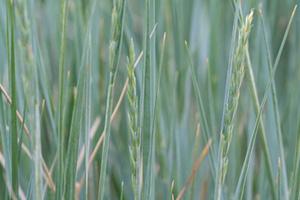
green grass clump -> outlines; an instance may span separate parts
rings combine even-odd
[[[64,0],[58,1],[36,0],[6,0],[0,2],[0,199],[66,200],[93,199],[107,200],[120,199],[148,200],[161,199],[220,199],[251,200],[256,199],[277,200],[300,200],[300,95],[299,91],[300,79],[300,19],[296,0],[253,0],[249,1],[235,0],[228,1],[206,0],[113,0],[109,1],[89,0]]]

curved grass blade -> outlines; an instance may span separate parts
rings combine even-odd
[[[271,87],[272,82],[281,57],[282,52],[289,32],[290,27],[292,23],[297,6],[295,6],[287,27],[286,30],[285,34],[280,46],[277,57],[268,82],[262,101],[259,112],[257,116],[249,145],[247,151],[243,166],[242,171],[240,175],[235,195],[235,200],[241,200],[243,195],[244,187],[247,174],[249,166],[250,158],[251,154],[252,154],[256,137],[260,119],[263,111],[264,106],[266,102],[269,91]]]

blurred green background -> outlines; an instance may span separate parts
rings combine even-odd
[[[155,7],[155,48],[156,62],[154,66],[158,71],[163,34],[167,35],[155,128],[155,189],[153,199],[168,199],[172,180],[175,180],[174,193],[176,197],[185,184],[192,170],[194,157],[194,147],[197,125],[200,121],[184,44],[185,40],[189,44],[210,130],[213,135],[214,152],[217,151],[222,115],[234,12],[231,0],[155,0]],[[27,27],[22,27],[18,21],[33,15],[35,20],[40,54],[45,76],[39,76],[40,102],[45,98],[46,102],[41,125],[42,154],[49,169],[57,151],[57,138],[56,134],[58,104],[61,8],[59,0],[35,0],[33,13],[29,11],[26,0],[15,0],[14,7],[15,22],[17,94],[17,109],[23,114],[25,99],[30,98],[30,85],[34,77],[21,58],[24,33]],[[276,74],[275,79],[286,165],[286,173],[290,187],[295,154],[298,125],[300,70],[300,11],[296,13]],[[259,99],[263,96],[269,77],[265,47],[259,13],[259,5],[262,9],[273,63],[275,59],[289,19],[297,0],[243,0],[241,6],[245,16],[254,7],[254,19],[249,41],[249,48]],[[92,26],[92,61],[91,65],[92,75],[92,114],[91,119],[92,125],[98,116],[101,121],[90,148],[93,150],[102,132],[104,124],[108,81],[109,77],[109,44],[111,37],[111,19],[112,1],[100,1],[97,4]],[[119,199],[122,181],[124,181],[124,199],[132,199],[131,170],[128,147],[129,143],[129,130],[127,116],[129,108],[125,97],[112,124],[105,199]],[[66,71],[70,71],[70,77],[64,125],[65,141],[68,140],[74,102],[73,93],[77,83],[85,38],[86,28],[89,18],[89,6],[92,0],[70,0],[67,20],[66,43]],[[227,198],[231,199],[234,195],[243,162],[256,117],[254,112],[246,74],[241,89],[239,105],[235,120],[233,139],[230,150],[227,177],[223,188]],[[144,1],[138,0],[127,0],[124,36],[120,64],[115,86],[114,103],[115,106],[127,77],[126,61],[131,38],[133,38],[137,58],[143,48],[144,12]],[[244,194],[245,199],[272,199],[259,137],[257,137],[254,154],[252,156]],[[277,174],[278,149],[272,100],[270,94],[263,115],[274,180]],[[214,185],[208,158],[205,158],[195,177],[194,199],[213,199]],[[6,29],[6,2],[0,1],[0,82],[9,94],[9,89]],[[32,170],[32,163],[23,151],[19,171],[19,182],[25,193],[29,189]],[[101,157],[101,147],[92,166],[89,179],[90,189],[90,199],[96,199],[97,195]],[[136,70],[138,95],[140,97],[143,62],[139,62]],[[7,190],[3,175],[6,171],[0,166],[0,194],[6,194]],[[7,122],[10,118],[9,103],[4,99],[4,109]],[[200,131],[198,152],[201,152],[205,145],[203,135]],[[35,112],[27,107],[29,130],[33,129],[29,114]],[[84,171],[84,164],[78,170],[77,177],[78,183]],[[208,58],[211,80],[211,91],[209,87],[207,60]],[[46,194],[46,199],[52,199],[53,195],[48,187]],[[81,130],[79,147],[83,146],[84,136]],[[28,138],[24,136],[23,140],[27,147],[31,148]],[[184,199],[189,199],[190,187],[186,193]],[[78,198],[84,199],[83,188]],[[56,169],[51,175],[56,181]]]

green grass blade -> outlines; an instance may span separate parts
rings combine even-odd
[[[214,104],[214,98],[212,88],[212,81],[210,68],[209,64],[209,60],[207,58],[207,74],[208,92],[208,99],[210,103],[209,104],[210,119],[211,123],[211,129],[213,137],[213,140],[216,141],[218,140],[218,136],[217,129],[216,120]]]
[[[170,192],[169,196],[169,200],[172,200],[172,197],[174,199],[173,193],[174,185],[174,179],[171,184]]]
[[[300,180],[299,182],[300,178],[300,157],[298,154],[298,158],[299,159],[295,160],[297,166],[295,170],[295,179],[293,183],[292,194],[292,198],[290,199],[294,200],[298,200],[300,197]]]
[[[85,98],[86,96],[85,103],[85,128],[86,128],[85,133],[85,179],[85,199],[89,199],[88,190],[88,174],[89,168],[88,170],[89,157],[90,141],[89,136],[90,138],[91,113],[91,73],[92,69],[91,68],[92,64],[91,59],[92,54],[91,49],[91,33],[89,33],[89,38],[88,42],[89,44],[87,60],[88,58],[88,65],[86,81],[86,85],[85,87],[86,91]]]
[[[278,66],[281,55],[289,32],[289,30],[293,20],[295,11],[296,11],[296,7],[295,7],[288,24],[284,37],[280,46],[276,60],[269,79],[268,84],[263,97],[259,112],[257,117],[256,118],[255,125],[252,134],[250,142],[248,146],[248,147],[245,159],[236,190],[235,196],[235,200],[241,200],[243,195],[244,187],[247,174],[249,166],[250,158],[253,151],[254,146],[258,128],[260,119],[263,111],[264,106],[266,102],[267,98],[276,70]]]
[[[33,185],[32,187],[33,184],[34,176],[33,173],[30,177],[29,184],[26,194],[26,199],[32,199],[32,195]]]
[[[17,122],[17,113],[16,115],[17,107],[16,85],[16,76],[15,57],[14,36],[14,6],[12,1],[11,0],[10,13],[10,28],[11,40],[10,47],[11,53],[10,71],[11,69],[10,76],[10,84],[12,101],[11,112],[11,140],[12,138],[11,145],[11,153],[12,181],[12,190],[17,197],[18,197],[19,178],[18,173],[18,143]]]
[[[79,138],[79,134],[81,129],[81,122],[82,118],[81,115],[83,107],[84,88],[86,79],[86,73],[88,66],[85,65],[88,63],[84,63],[86,64],[82,66],[80,72],[81,70],[80,76],[78,81],[76,98],[75,100],[73,113],[72,118],[70,133],[69,141],[68,145],[67,156],[65,167],[65,178],[64,195],[64,199],[75,199],[75,190],[76,176],[77,172],[76,170],[78,155]]]
[[[278,104],[277,98],[276,91],[275,81],[273,80],[271,87],[272,95],[272,100],[274,112],[275,121],[276,127],[277,141],[281,164],[281,170],[283,181],[282,179],[284,191],[284,199],[288,199],[289,197],[289,193],[287,176],[286,171],[285,156],[282,138],[282,134],[280,122],[280,118]],[[270,50],[267,39],[263,16],[261,10],[260,11],[260,16],[263,32],[265,47],[266,48],[268,65],[269,74],[271,74],[272,66],[271,62],[272,63],[270,54]]]
[[[117,2],[114,6],[112,17],[112,32],[113,36],[110,48],[110,74],[108,90],[106,109],[105,120],[105,125],[104,130],[105,134],[104,139],[102,155],[102,160],[101,165],[99,185],[99,194],[98,199],[101,200],[104,198],[105,185],[106,169],[107,165],[108,155],[110,136],[110,129],[111,125],[110,120],[112,112],[113,97],[114,87],[115,80],[119,65],[119,61],[121,52],[123,33],[126,5],[126,0],[117,0]]]
[[[123,200],[124,198],[124,193],[123,195],[124,191],[124,182],[122,182],[121,185],[121,189],[120,200]]]
[[[196,99],[197,97],[197,102],[200,115],[201,125],[202,131],[204,134],[205,142],[208,143],[210,137],[211,139],[212,137],[209,130],[205,112],[204,109],[202,98],[199,88],[199,87],[197,83],[196,76],[193,65],[192,60],[188,46],[187,42],[185,43],[186,47],[186,50],[188,58],[189,64],[191,71],[192,79],[195,93]],[[214,178],[215,176],[215,172],[216,164],[215,164],[213,148],[211,148],[210,147],[208,155],[209,154],[210,165],[212,169],[211,171]]]
[[[2,93],[0,95],[0,118],[1,134],[2,146],[5,162],[6,166],[5,169],[6,175],[8,179],[9,184],[11,184],[12,180],[11,167],[11,153],[9,145],[10,144],[9,141],[10,138],[6,130],[6,126],[7,126],[5,117],[4,108]]]
[[[144,13],[145,11],[144,26],[144,51],[145,55],[144,59],[143,78],[143,96],[141,109],[143,109],[142,122],[142,133],[141,131],[142,138],[143,166],[143,186],[142,199],[150,199],[151,175],[151,159],[152,154],[151,151],[151,146],[153,142],[151,134],[152,133],[151,128],[152,128],[151,123],[153,122],[152,101],[153,100],[152,93],[151,69],[154,65],[154,63],[151,63],[151,56],[150,39],[149,37],[151,32],[150,27],[150,19],[151,17],[150,8],[152,0],[145,0],[145,8]]]
[[[152,144],[151,142],[150,150],[152,155],[150,157],[150,166],[153,167],[154,167],[155,157],[155,122],[157,110],[157,103],[159,95],[160,88],[161,76],[162,69],[164,56],[165,46],[166,37],[166,33],[164,33],[162,45],[160,62],[158,74],[158,81],[155,94],[154,108],[153,113],[152,129],[150,130],[152,131],[151,136]],[[153,188],[155,188],[151,183],[152,182],[154,182],[154,176],[153,171],[150,175],[150,176],[152,179],[150,183],[150,189],[149,190],[150,195],[153,193]],[[149,199],[152,197],[150,196],[148,198]]]
[[[41,54],[41,50],[40,45],[38,40],[36,41],[38,57],[39,65],[40,66],[38,69],[40,79],[38,80],[40,81],[41,93],[44,95],[47,113],[47,114],[49,118],[53,134],[56,144],[58,143],[57,134],[56,125],[54,117],[53,104],[51,97],[52,96],[50,88],[50,84],[48,79],[46,73],[45,67],[44,60]]]
[[[298,131],[296,145],[296,150],[295,154],[293,170],[292,179],[292,188],[291,199],[294,200],[298,200],[300,197],[300,177],[300,141],[300,113],[299,111],[298,126]]]
[[[38,52],[37,39],[38,41],[35,22],[34,17],[34,12],[33,12],[35,9],[33,1],[30,1],[29,11],[31,14],[30,16],[31,24],[32,48],[33,52],[34,77],[34,90],[35,91],[34,106],[35,111],[34,116],[35,123],[34,124],[34,160],[35,170],[34,168],[35,174],[35,196],[37,200],[41,200],[43,195],[43,179],[42,172],[43,174],[42,161],[42,157],[41,134],[41,119],[39,94],[39,75],[38,71],[39,66],[38,59]],[[24,120],[23,118],[23,122],[24,124]]]
[[[56,196],[56,200],[57,200],[61,199],[63,194],[64,174],[64,143],[63,126],[63,122],[64,100],[64,90],[65,68],[65,60],[66,38],[66,26],[67,22],[68,4],[69,0],[62,0],[61,3],[61,25],[60,46],[60,60],[59,64],[60,68],[59,81],[59,106],[58,113],[59,111],[58,118],[58,156],[57,171]]]
[[[75,189],[77,170],[78,151],[79,145],[79,138],[81,127],[82,118],[81,115],[84,107],[86,108],[85,129],[89,132],[85,134],[88,139],[89,140],[90,120],[91,109],[90,100],[90,87],[91,81],[90,77],[91,73],[91,36],[92,22],[97,1],[93,0],[92,9],[87,29],[83,51],[78,83],[77,84],[77,93],[75,98],[75,102],[73,112],[69,140],[65,170],[65,180],[69,180],[64,184],[64,195],[65,199],[75,199]],[[86,182],[85,186],[86,194],[84,195],[88,196],[88,170],[86,170]],[[86,149],[86,157],[85,167],[88,168],[88,158],[89,149]],[[89,141],[87,142],[86,148],[89,148]],[[86,103],[84,106],[84,96]]]
[[[275,180],[274,182],[270,155],[269,151],[266,136],[266,132],[264,126],[263,120],[261,119],[259,123],[259,129],[261,138],[262,150],[264,154],[267,167],[267,175],[271,189],[271,194],[273,199],[276,199]],[[247,60],[246,68],[247,72],[247,76],[248,82],[251,88],[252,101],[254,106],[255,115],[257,116],[258,115],[260,106],[257,91],[253,73],[251,61],[248,49],[247,47],[246,61]]]
[[[278,159],[278,188],[277,186],[278,190],[278,200],[281,200],[281,178],[282,174],[281,171],[281,167],[280,156]]]

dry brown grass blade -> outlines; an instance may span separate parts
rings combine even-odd
[[[2,85],[0,83],[0,89],[3,94],[9,103],[10,104],[12,103],[11,99],[6,91]],[[24,128],[25,132],[27,135],[30,141],[31,141],[31,137],[29,133],[29,131],[25,123],[24,124]],[[17,116],[21,124],[23,124],[23,120],[19,112],[17,111],[16,110]]]
[[[50,172],[49,170],[50,175],[50,177],[52,173],[56,162],[58,157],[58,151],[57,151],[52,163],[51,167],[50,168]],[[48,184],[48,182],[46,182],[46,183],[43,190],[43,200],[44,198]],[[54,188],[55,190],[55,185]]]
[[[209,149],[212,143],[212,139],[210,139],[202,152],[199,159],[198,160],[195,164],[191,173],[184,187],[181,191],[176,200],[181,200],[189,185],[196,173],[203,160]]]

